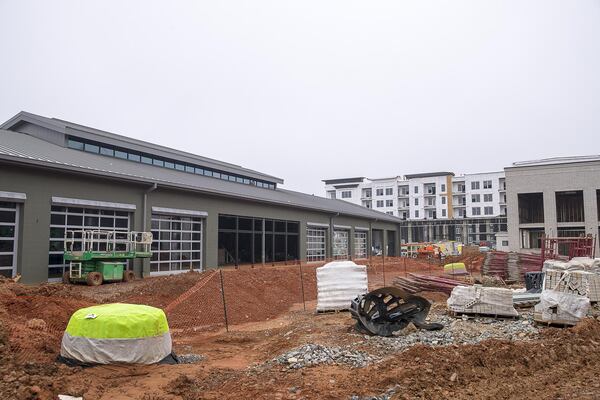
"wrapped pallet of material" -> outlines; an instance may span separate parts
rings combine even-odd
[[[534,319],[539,322],[554,323],[568,325],[576,325],[587,313],[591,304],[587,297],[571,293],[554,290],[545,290],[541,292],[540,302],[535,306]]]
[[[464,314],[474,314],[515,317],[519,315],[513,306],[513,297],[511,289],[488,287],[484,287],[480,285],[474,285],[472,286],[458,286],[453,289],[451,295],[446,302],[449,310],[455,313]]]
[[[351,301],[358,296],[368,292],[368,285],[367,270],[365,266],[358,265],[351,261],[333,261],[317,269],[317,312],[345,310],[350,309]]]
[[[570,270],[548,269],[545,274],[543,289],[553,290],[587,297],[591,303],[600,301],[600,275],[593,272],[582,270]]]

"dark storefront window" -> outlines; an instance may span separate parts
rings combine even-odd
[[[299,256],[299,222],[235,216],[219,215],[219,224],[218,265],[233,265],[257,263],[263,263],[263,253],[265,263],[297,260]]]

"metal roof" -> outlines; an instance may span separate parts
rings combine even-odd
[[[22,111],[1,125],[0,129],[17,131],[20,124],[27,123],[37,125],[64,134],[134,150],[185,162],[213,168],[226,172],[243,175],[277,183],[283,183],[283,179],[237,165],[186,152],[117,134],[93,128],[56,118],[50,118],[27,112]]]
[[[409,174],[405,175],[406,180],[407,179],[422,178],[435,177],[442,176],[446,176],[450,175],[452,176],[456,175],[452,172],[430,172],[432,173],[427,173]]]
[[[600,155],[589,155],[585,156],[573,156],[557,157],[534,160],[513,162],[512,166],[516,167],[541,166],[548,165],[564,164],[586,162],[600,161]]]
[[[266,189],[222,180],[116,158],[103,156],[59,146],[22,133],[0,130],[0,160],[72,172],[151,184],[155,183],[160,186],[184,190],[188,190],[220,196],[233,197],[243,200],[267,203],[364,218],[369,219],[397,223],[402,222],[399,218],[341,200],[329,199],[317,196],[279,188],[275,189]]]
[[[361,183],[366,178],[362,177],[356,177],[352,178],[345,178],[335,179],[321,180],[326,184],[333,184],[354,183]]]

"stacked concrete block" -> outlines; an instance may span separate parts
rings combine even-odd
[[[517,317],[518,313],[513,306],[512,290],[508,289],[488,287],[484,287],[480,285],[473,286],[458,286],[453,289],[451,295],[447,301],[448,309],[452,312],[460,314],[477,314],[495,316]]]

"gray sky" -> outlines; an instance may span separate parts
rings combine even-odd
[[[599,154],[600,120],[600,0],[541,1],[399,1],[306,0],[242,1],[48,1],[0,0],[0,121],[22,110],[67,120],[234,163],[285,178],[285,187],[323,195],[321,179],[354,176],[380,177],[439,170],[478,172],[499,170],[514,161],[564,155]]]

